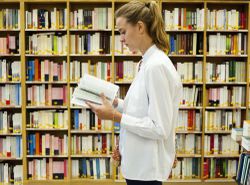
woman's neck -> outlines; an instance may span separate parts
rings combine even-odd
[[[142,54],[143,56],[147,50],[154,44],[152,41],[152,39],[145,39],[143,43],[142,44],[142,45],[139,50],[140,50],[140,51]]]

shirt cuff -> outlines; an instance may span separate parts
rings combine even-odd
[[[119,98],[118,99],[118,104],[116,108],[121,114],[123,111],[123,103],[125,101]]]

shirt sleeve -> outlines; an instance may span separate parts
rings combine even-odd
[[[116,108],[121,114],[123,111],[123,106],[124,100],[123,100],[119,98],[118,99],[118,104]]]
[[[139,118],[126,114],[122,114],[121,124],[124,128],[133,133],[146,138],[158,140],[156,139],[167,139],[173,129],[173,114],[175,105],[174,105],[174,85],[175,83],[174,78],[171,78],[171,72],[162,64],[158,65],[155,65],[145,71],[146,88],[149,100],[148,117]]]

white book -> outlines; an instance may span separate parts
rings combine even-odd
[[[85,107],[85,102],[83,105],[83,102],[88,101],[98,104],[102,104],[102,100],[100,96],[101,93],[105,93],[104,94],[108,100],[112,103],[113,101],[114,100],[119,88],[120,87],[111,83],[100,79],[90,75],[86,74],[82,77],[84,78],[81,78],[77,88],[75,90],[73,94],[72,103],[82,106],[84,105]]]

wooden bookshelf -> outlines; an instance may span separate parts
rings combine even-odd
[[[116,179],[116,170],[114,166],[110,179],[102,180],[98,180],[72,177],[72,160],[77,160],[80,158],[111,158],[111,154],[87,154],[75,155],[71,153],[72,136],[96,135],[111,134],[112,148],[114,147],[114,142],[115,136],[120,132],[112,130],[74,130],[72,119],[74,109],[81,111],[82,107],[74,106],[70,105],[70,88],[76,86],[79,81],[70,79],[70,71],[71,61],[76,60],[94,65],[99,61],[103,63],[110,63],[110,82],[118,84],[125,93],[132,81],[126,80],[117,80],[115,72],[117,63],[131,60],[136,63],[140,60],[141,54],[121,53],[116,52],[115,43],[116,35],[120,35],[115,27],[114,16],[114,12],[118,8],[130,0],[27,0],[1,0],[0,4],[1,8],[18,8],[20,11],[20,28],[11,29],[7,28],[0,29],[0,36],[8,33],[15,36],[19,35],[20,43],[20,48],[19,53],[9,54],[0,54],[0,60],[5,59],[8,61],[20,60],[21,64],[21,77],[20,81],[0,81],[0,86],[8,84],[12,85],[21,84],[22,104],[8,106],[4,105],[0,105],[0,111],[15,112],[22,112],[22,129],[21,133],[0,133],[0,137],[4,137],[9,136],[13,137],[18,136],[22,136],[22,157],[16,158],[0,157],[0,161],[12,162],[23,165],[23,180],[24,184],[42,184],[46,183],[55,184],[124,184],[125,181]],[[193,110],[201,113],[202,120],[201,131],[176,130],[176,134],[188,135],[191,134],[201,136],[201,154],[177,154],[177,158],[193,158],[200,159],[199,167],[201,168],[199,179],[172,179],[163,184],[174,183],[176,184],[184,182],[194,184],[209,182],[214,184],[233,183],[232,178],[216,179],[204,179],[203,162],[207,158],[237,159],[238,154],[226,155],[206,155],[204,149],[205,143],[204,139],[206,135],[218,134],[219,135],[228,135],[232,132],[228,130],[205,131],[205,111],[230,111],[241,110],[241,120],[249,119],[249,103],[242,106],[209,106],[207,103],[208,98],[206,90],[211,87],[214,88],[222,86],[232,87],[236,86],[245,87],[245,102],[249,102],[249,89],[250,80],[249,71],[250,59],[249,55],[250,51],[250,37],[249,32],[250,18],[250,1],[238,1],[192,0],[188,1],[180,0],[157,0],[162,10],[178,8],[186,8],[190,10],[201,8],[205,8],[204,24],[204,28],[189,30],[184,29],[172,30],[166,29],[167,34],[198,34],[203,36],[203,53],[191,54],[168,54],[173,63],[182,62],[193,62],[202,61],[202,81],[197,82],[193,81],[187,81],[183,82],[183,87],[200,87],[202,91],[202,99],[201,106],[180,106],[180,111],[186,111]],[[26,139],[29,134],[38,132],[42,134],[48,133],[53,134],[66,134],[68,138],[68,155],[28,155],[27,147],[28,143]],[[51,61],[60,61],[65,60],[67,68],[67,81],[27,81],[26,74],[27,60],[35,58],[42,60],[47,59]],[[112,15],[111,28],[102,29],[80,28],[72,28],[70,22],[70,12],[80,8],[87,9],[85,8],[106,7],[111,8]],[[56,160],[67,159],[67,170],[68,174],[66,178],[62,180],[44,180],[39,182],[38,180],[29,180],[28,173],[29,161],[33,159],[41,159],[43,158],[51,158]],[[66,54],[30,54],[26,53],[27,47],[27,36],[40,33],[58,33],[66,35],[66,41],[68,46]],[[241,61],[246,63],[246,78],[244,82],[206,82],[206,67],[208,63],[222,63],[227,60],[232,60]],[[71,35],[78,34],[93,34],[95,33],[106,33],[111,37],[110,42],[112,47],[109,54],[71,54]],[[52,10],[54,7],[65,8],[67,14],[65,27],[60,29],[50,28],[45,28],[41,29],[25,27],[26,19],[26,10],[31,10],[35,8],[45,8]],[[37,85],[66,86],[67,96],[66,104],[58,106],[29,106],[27,103],[27,87]],[[226,54],[210,55],[208,49],[209,35],[214,35],[219,34],[223,35],[240,33],[247,35],[247,54]],[[208,10],[218,9],[225,9],[229,10],[234,9],[245,12],[247,16],[246,28],[234,30],[216,30],[208,28],[207,23]],[[68,128],[57,128],[53,129],[39,128],[28,128],[27,124],[30,112],[37,111],[57,111],[59,110],[68,111]]]

